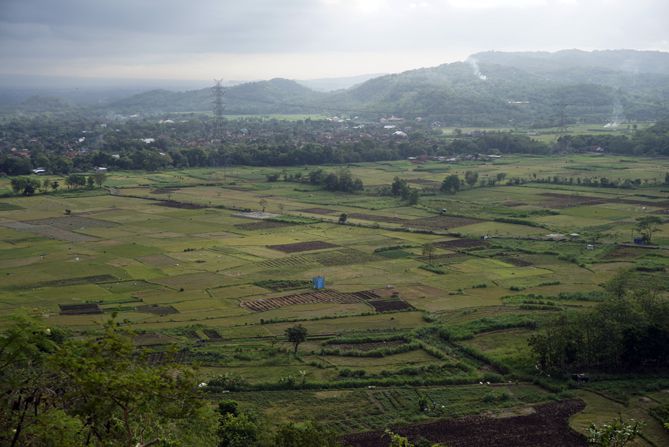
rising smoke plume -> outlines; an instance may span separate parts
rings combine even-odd
[[[479,67],[478,62],[475,58],[470,57],[465,61],[470,64],[473,70],[475,76],[479,78],[480,80],[485,81],[487,80],[487,76],[482,74]]]

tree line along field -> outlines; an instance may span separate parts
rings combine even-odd
[[[669,440],[650,412],[655,404],[668,403],[669,380],[651,376],[633,382],[610,376],[575,390],[564,389],[546,377],[536,378],[527,341],[542,322],[567,310],[590,309],[597,301],[591,298],[620,270],[636,270],[665,284],[660,293],[667,297],[666,268],[669,263],[669,186],[661,185],[669,168],[669,159],[576,155],[562,158],[508,156],[495,160],[413,164],[406,161],[349,165],[351,175],[364,181],[365,191],[354,194],[330,192],[309,184],[284,181],[280,177],[319,168],[334,173],[339,167],[189,169],[184,171],[110,173],[103,189],[61,191],[27,197],[10,196],[8,180],[0,179],[8,193],[0,199],[0,325],[8,325],[10,315],[20,307],[54,326],[66,327],[76,334],[92,334],[113,315],[136,332],[135,343],[158,364],[177,353],[177,361],[199,365],[203,381],[211,381],[213,398],[225,390],[245,407],[256,409],[279,421],[317,417],[339,432],[380,430],[399,421],[412,422],[490,412],[520,417],[528,407],[556,399],[581,398],[586,408],[569,419],[572,427],[582,432],[590,420],[607,421],[613,408],[648,423],[640,445],[661,445]],[[438,192],[443,177],[475,170],[481,181],[504,173],[507,179],[576,178],[640,179],[639,186],[630,189],[533,182],[515,185],[465,186],[455,195]],[[417,205],[377,192],[396,176],[423,192]],[[660,216],[651,248],[632,244],[639,216]],[[296,357],[283,332],[298,322],[309,331]],[[326,290],[312,291],[310,280],[319,275],[325,276]],[[449,328],[451,338],[439,337],[435,325]],[[418,406],[421,398],[430,401],[427,410]],[[347,215],[346,224],[337,224],[342,212]],[[271,174],[279,174],[279,181],[267,181]]]

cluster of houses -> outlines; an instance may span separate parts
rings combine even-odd
[[[433,156],[424,154],[419,156],[411,156],[406,159],[415,164],[421,164],[430,161],[434,161],[444,163],[454,163],[462,161],[490,161],[502,158],[502,155],[490,154],[470,154],[454,156]]]

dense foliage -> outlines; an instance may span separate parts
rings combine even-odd
[[[157,444],[168,446],[187,445],[210,445],[215,438],[213,414],[200,395],[195,377],[191,370],[173,365],[151,366],[138,356],[130,338],[116,327],[113,321],[108,323],[99,337],[81,341],[68,337],[62,332],[22,316],[0,338],[0,444],[8,446],[141,446]]]
[[[531,338],[530,345],[535,353],[540,371],[564,373],[583,370],[626,371],[657,369],[669,366],[669,301],[656,293],[647,282],[649,280],[641,274],[629,272],[616,277],[608,286],[610,296],[588,311],[571,314],[560,315],[539,333]]]
[[[214,121],[205,117],[192,116],[186,120],[136,120],[108,122],[100,119],[59,119],[40,116],[33,118],[18,118],[0,125],[0,172],[11,176],[31,174],[32,169],[43,168],[49,173],[66,174],[73,172],[90,171],[94,168],[157,170],[170,168],[207,167],[234,165],[279,166],[314,164],[335,164],[402,159],[412,156],[439,156],[524,153],[529,154],[599,151],[620,154],[669,155],[669,120],[630,135],[564,135],[554,144],[540,142],[520,133],[495,131],[464,134],[448,139],[439,130],[418,122],[409,124],[410,132],[407,136],[398,136],[378,123],[365,123],[306,120],[293,122],[276,120],[244,119],[222,122],[222,138],[215,138]],[[464,179],[470,184],[477,179]]]

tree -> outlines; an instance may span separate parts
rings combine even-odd
[[[402,196],[408,187],[406,180],[400,179],[400,178],[396,176],[393,181],[391,185],[391,194],[394,196]]]
[[[657,231],[659,226],[662,222],[662,219],[658,216],[645,216],[636,219],[637,223],[636,229],[642,234],[643,238],[646,242],[651,243],[653,233]]]
[[[593,446],[600,447],[623,447],[628,445],[641,433],[642,424],[632,419],[627,424],[621,417],[610,423],[599,426],[593,423],[587,430],[588,434],[588,443]]]
[[[23,178],[19,177],[15,177],[10,180],[10,184],[13,191],[16,194],[20,193],[23,189],[24,187],[25,181]]]
[[[100,337],[84,341],[68,340],[51,360],[51,368],[59,373],[61,383],[68,384],[63,397],[68,401],[67,412],[85,422],[84,435],[98,445],[106,445],[111,441],[114,445],[141,446],[180,441],[189,444],[210,441],[214,436],[214,427],[206,422],[212,419],[213,412],[201,396],[192,370],[169,364],[154,367],[136,357],[134,344],[130,335],[119,331],[114,320],[110,320],[104,326],[104,334]]]
[[[465,176],[465,182],[471,187],[472,187],[477,183],[479,175],[477,172],[473,171],[466,171]]]
[[[458,176],[454,174],[446,177],[443,181],[441,187],[441,191],[449,193],[454,194],[459,191],[461,182]]]
[[[50,417],[49,407],[56,403],[54,398],[49,399],[48,395],[56,397],[55,393],[54,372],[48,369],[48,359],[57,348],[52,332],[40,322],[22,315],[12,317],[15,323],[0,335],[0,445],[10,446],[27,445],[44,445],[40,441],[47,441],[46,434],[38,426]]]
[[[400,435],[396,434],[389,430],[386,430],[386,434],[390,437],[390,442],[389,447],[414,447],[414,445],[409,441],[407,437],[404,437]]]
[[[262,210],[264,213],[267,206],[267,200],[264,199],[264,198],[259,201],[259,204]]]
[[[312,422],[305,422],[307,423],[297,424],[291,423],[282,425],[278,428],[274,438],[273,446],[278,447],[337,447],[341,445],[338,440],[336,434]]]
[[[86,179],[86,183],[88,188],[91,189],[93,188],[95,184],[95,180],[93,176],[88,176]]]
[[[341,213],[338,220],[338,223],[343,225],[344,224],[347,222],[348,216],[346,213]]]
[[[259,445],[259,441],[261,437],[261,430],[257,422],[250,417],[247,413],[242,413],[238,415],[227,413],[222,417],[219,429],[219,447],[253,447]]]
[[[106,323],[103,335],[87,340],[70,339],[62,331],[45,327],[41,322],[25,317],[17,317],[16,323],[0,335],[0,445],[15,446],[68,446],[72,445],[125,446],[171,445],[177,440],[185,445],[209,446],[216,436],[213,413],[200,394],[192,371],[170,364],[152,366],[138,356],[129,334],[121,333],[113,321]]]
[[[82,175],[72,174],[67,176],[65,181],[68,187],[68,188],[75,187],[85,186],[86,184],[86,177]]]
[[[97,172],[93,175],[95,183],[100,189],[107,179],[107,175],[103,172]]]
[[[329,173],[324,177],[323,182],[324,188],[329,191],[335,191],[339,190],[339,181],[338,176],[334,173]]]
[[[503,172],[499,172],[501,173],[497,173],[496,177],[497,181],[501,182],[502,181],[506,178],[507,174]]]
[[[10,184],[13,191],[17,194],[21,193],[26,196],[30,196],[34,194],[37,189],[41,188],[41,181],[37,180],[27,177],[16,177],[11,179]]]
[[[307,329],[302,326],[298,324],[292,327],[287,328],[285,331],[286,336],[288,341],[294,345],[294,353],[297,354],[298,346],[307,339]]]
[[[51,187],[54,192],[58,190],[60,186],[59,182],[58,181],[54,181],[51,183]]]
[[[238,402],[234,400],[224,400],[218,403],[218,411],[221,416],[224,416],[228,414],[232,414],[234,416],[239,416]]]
[[[420,194],[418,190],[414,188],[410,188],[407,195],[406,199],[408,204],[410,205],[414,205],[418,204],[420,198]]]

